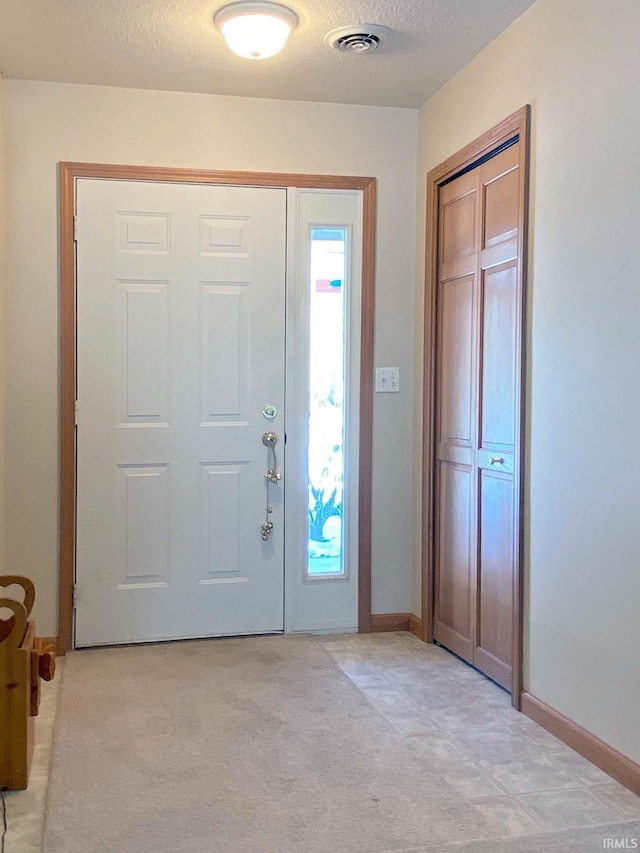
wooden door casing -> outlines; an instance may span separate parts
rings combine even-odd
[[[519,607],[518,558],[518,447],[520,407],[521,286],[519,268],[521,191],[520,170],[520,140],[440,187],[438,207],[435,398],[434,519],[434,638],[508,689],[512,688],[514,656],[514,627]]]

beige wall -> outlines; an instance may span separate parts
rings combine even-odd
[[[529,534],[526,550],[528,619],[526,688],[636,761],[640,761],[640,561],[640,457],[629,451],[640,430],[640,280],[640,170],[638,159],[640,132],[640,4],[635,0],[540,0],[428,101],[419,114],[418,270],[423,270],[425,172],[528,101],[533,107],[531,270],[529,335],[530,391],[528,406],[529,456],[527,491]],[[414,607],[419,601],[417,533],[419,504],[416,494],[414,536]],[[422,313],[422,276],[419,272],[417,317]],[[420,374],[417,370],[415,412],[420,412]],[[414,442],[419,455],[419,431]]]
[[[10,566],[35,578],[39,592],[37,615],[41,634],[54,634],[56,630],[58,352],[56,164],[61,160],[160,165],[217,169],[372,175],[379,177],[379,230],[376,355],[377,364],[400,366],[403,380],[401,394],[376,396],[374,432],[373,587],[374,613],[409,610],[411,561],[411,480],[413,280],[414,274],[416,111],[408,110],[219,97],[30,82],[12,80],[5,83],[8,231],[7,369],[7,429],[8,479],[7,550]]]

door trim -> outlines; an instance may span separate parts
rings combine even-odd
[[[434,546],[435,542],[434,519],[435,444],[436,364],[437,256],[439,217],[439,187],[493,155],[517,137],[521,142],[519,167],[520,197],[518,240],[519,315],[518,322],[520,338],[517,355],[518,390],[515,457],[518,461],[516,476],[516,557],[514,595],[514,620],[512,644],[512,705],[519,710],[522,685],[523,609],[523,579],[522,556],[523,551],[524,483],[525,446],[524,442],[526,371],[525,358],[529,184],[530,141],[530,105],[525,105],[429,172],[427,178],[423,385],[422,542],[421,562],[422,574],[422,639],[428,643],[434,643]]]
[[[58,167],[59,190],[60,364],[60,469],[58,637],[59,652],[63,654],[73,647],[73,626],[76,519],[76,439],[75,416],[76,386],[76,255],[74,231],[76,178],[83,178],[264,187],[361,190],[363,194],[363,229],[361,339],[358,534],[358,631],[367,634],[371,629],[371,506],[374,332],[377,182],[373,177],[221,171],[70,162],[59,162]]]

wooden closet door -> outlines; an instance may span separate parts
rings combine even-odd
[[[438,276],[436,450],[435,503],[435,595],[434,638],[469,662],[473,662],[476,588],[475,519],[476,490],[475,477],[476,418],[477,405],[475,376],[477,371],[477,281],[479,218],[478,175],[474,171],[451,182],[441,190]]]
[[[519,142],[478,168],[482,213],[479,260],[479,313],[477,495],[478,514],[477,573],[478,578],[476,647],[474,654],[475,665],[505,688],[511,685],[513,621],[516,610],[514,598],[516,561],[516,514],[518,507],[515,477],[516,471],[516,434],[518,414],[519,346],[518,222],[519,218]]]
[[[506,688],[511,686],[517,517],[516,460],[515,455],[518,405],[520,300],[518,276],[519,142],[440,189],[438,259],[436,401],[434,638]]]

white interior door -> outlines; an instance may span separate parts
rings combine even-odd
[[[260,438],[267,429],[280,433],[279,463],[284,453],[284,326],[286,231],[286,191],[279,189],[171,184],[81,179],[78,183],[77,202],[78,361],[76,646],[283,631],[283,483],[271,487],[273,533],[264,543],[259,528],[265,519],[267,451]],[[272,406],[278,414],[270,421],[263,416],[263,407]]]

